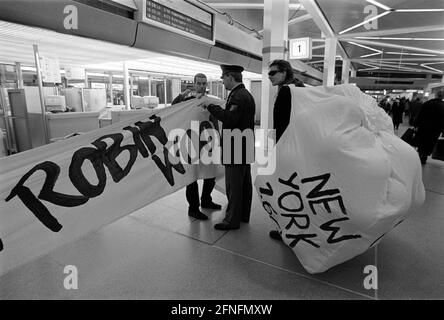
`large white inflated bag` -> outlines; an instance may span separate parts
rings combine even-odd
[[[415,150],[395,135],[390,117],[378,106],[373,98],[363,93],[355,85],[340,85],[332,87],[291,87],[292,105],[290,124],[275,147],[276,157],[276,171],[270,175],[258,175],[254,183],[268,216],[276,223],[276,230],[282,231],[283,240],[294,252],[305,269],[310,273],[323,272],[366,251],[424,202],[425,196],[420,161]]]

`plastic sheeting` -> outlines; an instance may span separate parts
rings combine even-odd
[[[276,171],[270,175],[257,175],[255,185],[265,210],[282,234],[283,240],[294,252],[305,269],[310,273],[323,272],[364,252],[380,240],[382,236],[414,212],[413,207],[421,205],[426,200],[419,158],[415,150],[395,135],[390,117],[380,108],[373,99],[351,84],[331,87],[291,88],[292,98],[292,108],[290,124],[275,147],[276,157]]]

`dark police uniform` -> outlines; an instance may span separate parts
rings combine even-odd
[[[186,198],[188,202],[190,211],[199,211],[199,205],[200,207],[199,198],[198,182],[194,181],[186,187]],[[208,178],[204,179],[201,200],[202,207],[206,207],[212,203],[212,199],[211,194],[214,188],[215,184],[215,178]],[[193,96],[184,97],[184,96],[180,94],[172,101],[172,105],[182,102],[190,100],[196,98]]]
[[[223,224],[215,225],[216,229],[238,229],[241,221],[249,223],[252,198],[252,184],[250,163],[254,161],[254,124],[255,104],[254,99],[242,83],[232,89],[228,97],[225,109],[215,105],[210,105],[206,108],[211,114],[223,124],[222,130],[229,130],[238,129],[242,132],[245,130],[251,130],[251,134],[247,135],[247,139],[253,140],[242,145],[241,149],[234,149],[232,145],[231,161],[223,161],[225,168],[225,176],[226,192],[228,200],[228,204]],[[238,66],[229,66],[221,65],[223,72],[233,71],[240,72],[244,69]],[[243,152],[242,161],[238,164],[233,163],[234,153]],[[247,150],[247,146],[253,146],[253,150]],[[253,157],[246,154],[253,152]],[[228,150],[222,150],[223,155]],[[224,139],[224,132],[221,137]]]

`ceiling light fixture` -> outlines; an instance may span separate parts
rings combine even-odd
[[[427,63],[422,64],[424,65],[430,65],[439,64],[443,64],[444,62],[444,61],[440,61],[442,62],[437,62]]]
[[[421,64],[422,67],[427,68],[434,71],[441,73],[443,73],[443,72],[442,70],[436,69],[432,67],[426,66],[428,65]]]
[[[419,56],[429,56],[433,57],[437,55],[430,54],[414,53],[397,52],[385,52],[386,54],[401,55]]]
[[[381,54],[381,52],[376,52],[374,53],[369,54],[361,56],[360,57],[360,58],[364,58],[372,56]]]
[[[393,11],[400,12],[443,12],[444,10],[444,9],[396,9]]]
[[[372,0],[365,0],[368,2],[385,10],[389,10],[388,11],[392,10],[392,9],[376,1]]]
[[[393,37],[370,37],[362,36],[360,37],[356,37],[356,39],[379,40],[398,40],[405,41],[403,40],[414,41],[444,41],[444,38],[411,38]]]
[[[382,53],[382,51],[380,50],[375,49],[364,45],[360,44],[350,41],[347,42],[349,43],[363,48],[374,51],[378,53]]]

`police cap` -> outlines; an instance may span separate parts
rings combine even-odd
[[[240,72],[244,71],[244,68],[242,66],[234,65],[225,65],[224,64],[220,65],[220,66],[222,70],[222,73],[235,72]]]

